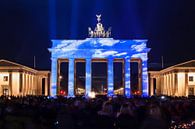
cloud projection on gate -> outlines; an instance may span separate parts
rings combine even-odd
[[[130,96],[131,92],[130,88],[130,59],[135,58],[141,59],[142,61],[142,95],[144,96],[148,96],[148,78],[147,67],[148,53],[150,50],[150,48],[147,48],[147,40],[116,40],[112,38],[87,38],[83,40],[52,40],[52,48],[48,48],[51,53],[52,65],[52,80],[51,93],[52,95],[56,95],[57,91],[57,60],[65,58],[65,59],[69,59],[69,68],[68,91],[68,95],[70,96],[74,96],[74,59],[84,58],[86,61],[86,82],[85,87],[86,91],[86,95],[90,93],[91,91],[91,78],[92,80],[91,73],[91,60],[96,58],[100,58],[107,59],[108,69],[108,96],[113,95],[113,60],[116,58],[120,58],[124,59],[125,64],[124,69],[125,67],[125,94],[126,96]]]

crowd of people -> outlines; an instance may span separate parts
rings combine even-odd
[[[193,129],[195,122],[192,120],[195,120],[195,100],[187,98],[169,97],[154,97],[145,98],[139,97],[127,98],[120,96],[115,96],[111,98],[104,96],[93,98],[78,97],[70,98],[59,96],[54,98],[45,96],[35,96],[17,97],[11,96],[7,97],[3,96],[0,99],[0,129],[171,129],[184,128]]]

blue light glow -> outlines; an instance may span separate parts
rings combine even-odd
[[[74,59],[73,58],[69,58],[69,69],[68,82],[68,96],[73,97],[74,95]]]
[[[131,93],[130,86],[130,59],[128,56],[125,60],[125,95],[126,97],[130,97]]]
[[[52,63],[51,66],[52,67],[51,70],[51,79],[52,79],[50,91],[51,91],[51,96],[55,96],[57,93],[57,58],[51,58]]]
[[[90,93],[91,91],[91,58],[87,58],[86,61],[86,80],[85,84],[86,92],[85,93],[87,97]]]
[[[86,82],[85,86],[86,90],[86,95],[88,95],[91,91],[91,59],[96,58],[103,58],[108,60],[108,96],[112,96],[113,94],[113,59],[116,58],[120,58],[124,59],[125,63],[125,95],[129,98],[131,94],[130,85],[130,59],[133,58],[138,58],[142,60],[142,90],[143,96],[148,96],[148,83],[147,62],[147,58],[148,60],[147,54],[151,48],[147,48],[146,45],[147,40],[115,40],[112,38],[86,38],[88,39],[80,40],[52,40],[53,44],[52,48],[48,49],[52,54],[52,85],[51,89],[52,95],[56,95],[57,85],[57,68],[56,59],[60,58],[64,58],[69,59],[69,72],[68,91],[68,95],[70,96],[74,96],[74,59],[81,58],[85,58],[86,60]]]
[[[108,61],[108,96],[113,96],[114,94],[112,93],[114,93],[113,89],[114,91],[114,87],[113,84],[114,86],[114,82],[113,79],[114,77],[113,72],[114,74],[113,67],[114,64],[113,63],[113,58],[109,58]]]

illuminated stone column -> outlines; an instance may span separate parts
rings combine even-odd
[[[13,94],[12,90],[13,92],[12,81],[12,72],[9,72],[9,87],[10,93],[7,94],[12,95],[13,95],[12,92]]]
[[[160,85],[156,86],[159,87],[159,94],[158,95],[163,93],[164,81],[164,77],[162,73],[160,76],[159,74],[160,80]]]
[[[166,92],[167,94],[165,95],[169,95],[169,86],[168,81],[169,77],[168,79],[168,74],[166,74]]]
[[[148,83],[148,69],[147,62],[147,58],[146,59],[142,59],[142,96],[149,96],[149,91],[148,86],[149,88]],[[145,55],[146,58],[147,56],[147,54],[148,53],[143,54]]]
[[[31,86],[32,82],[31,84],[32,80],[31,82],[32,78],[31,79],[32,75],[30,73],[29,75],[29,93],[31,96]]]
[[[160,88],[160,94],[163,94],[165,85],[165,77],[163,73],[161,76],[160,74],[161,80],[161,82],[159,86]]]
[[[51,96],[55,96],[57,93],[57,59],[55,58],[51,58],[52,61],[51,68],[52,66],[51,71],[51,89],[50,87]]]
[[[48,78],[46,76],[45,81],[45,96],[49,95],[48,94]]]
[[[170,83],[169,72],[167,75],[167,88],[168,94],[170,97],[170,88],[169,81]]]
[[[72,58],[69,59],[69,64],[68,77],[68,95],[69,97],[73,97],[74,95],[74,59]]]
[[[29,92],[30,95],[32,95],[32,75],[31,73],[29,77],[30,81]]]
[[[61,59],[57,61],[57,91],[56,92],[58,96],[60,94],[61,86],[61,82],[62,78],[61,73],[61,63],[63,63],[63,59],[62,61]]]
[[[173,92],[172,90],[173,94],[172,92],[173,96],[175,96],[175,78],[174,73],[171,74],[172,80],[172,88]]]
[[[22,95],[23,82],[23,73],[21,72],[19,72],[19,95]]]
[[[154,78],[151,77],[150,80],[150,96],[154,95],[154,81],[153,83]]]
[[[30,77],[30,95],[32,95],[33,83],[33,74],[31,72]]]
[[[143,91],[142,86],[143,76],[142,78],[143,72],[141,71],[143,71],[142,67],[143,69],[142,64],[142,60],[140,59],[137,61],[138,65],[138,89],[142,95]]]
[[[24,91],[25,97],[27,94],[27,80],[28,82],[27,77],[27,73],[25,73],[25,84]]]
[[[168,75],[169,81],[169,95],[173,95],[172,94],[171,82],[171,78],[170,74],[171,76],[170,72]]]
[[[165,93],[164,91],[165,95],[168,95],[167,86],[167,74],[165,74]]]
[[[169,91],[168,90],[168,77],[166,72],[166,94],[167,96]]]
[[[167,96],[169,91],[168,90],[168,77],[166,73],[166,94]]]
[[[172,74],[170,72],[169,76],[170,80],[169,79],[170,89],[170,95],[172,96],[173,95],[172,82]]]
[[[171,78],[170,77],[170,72],[168,75],[168,85],[169,97],[171,94],[171,86],[170,82]]]
[[[174,92],[174,96],[176,96],[176,80],[175,82],[176,78],[175,80],[176,76],[175,78],[175,73],[173,73],[173,87],[174,91],[172,92]]]
[[[113,58],[109,58],[107,63],[108,65],[108,91],[107,95],[109,96],[113,96],[114,94],[114,80],[113,82],[114,78],[113,80],[114,76],[113,72],[114,74],[113,65]]]
[[[169,88],[170,92],[170,95],[172,95],[172,89],[171,78],[171,74],[169,72],[169,86],[170,90]]]
[[[174,75],[175,90],[175,96],[178,96],[178,87],[177,76],[178,76],[176,72]]]
[[[32,82],[33,88],[32,86],[33,95],[35,95],[35,75],[33,75],[33,84]]]
[[[30,74],[28,74],[28,92],[27,92],[29,96],[30,92]]]
[[[171,75],[171,82],[172,92],[173,97],[174,95],[174,77],[172,72]]]
[[[126,58],[124,62],[125,62],[125,96],[130,97],[131,93],[130,84],[130,59],[128,58]]]
[[[34,93],[34,85],[35,87],[34,80],[34,76],[36,75],[32,75],[32,95],[36,95]]]
[[[179,72],[178,71],[177,77],[178,91],[178,96],[185,96],[185,72],[181,72],[183,71]]]
[[[161,84],[162,81],[161,80],[162,78],[160,76],[155,77],[156,78],[156,90],[155,90],[156,95],[159,95],[161,90],[160,88],[159,83]],[[160,81],[159,81],[160,80]]]
[[[37,87],[38,81],[38,77],[36,75],[34,78],[34,94],[37,95],[38,93],[38,87],[37,89],[38,85]]]
[[[22,96],[24,96],[24,92],[25,84],[25,73],[22,73],[22,85],[23,83],[22,90]]]
[[[26,95],[28,95],[29,85],[29,76],[27,72],[26,77]]]
[[[23,89],[23,95],[26,96],[26,92],[27,82],[27,76],[25,72],[24,75],[24,89],[23,87],[24,91]]]
[[[25,95],[29,94],[28,93],[27,91],[28,89],[28,74],[26,72],[26,82],[25,91]]]
[[[91,91],[91,60],[92,59],[88,58],[86,60],[86,74],[85,72],[86,76],[85,74],[86,78],[85,83],[85,88],[86,92],[85,93],[87,97]]]
[[[169,87],[170,95],[172,95],[172,91],[171,84],[171,78],[170,73],[168,74],[169,80]]]

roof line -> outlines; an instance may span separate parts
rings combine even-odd
[[[192,60],[184,62],[171,66],[164,69],[160,70],[160,72],[166,71],[173,68],[178,66],[181,65],[195,61],[195,60]]]
[[[10,61],[4,59],[0,59],[0,62],[3,61],[13,64],[18,66],[23,67],[26,69],[29,69],[34,71],[37,72],[37,70],[29,67],[27,66],[21,65],[21,64]]]

